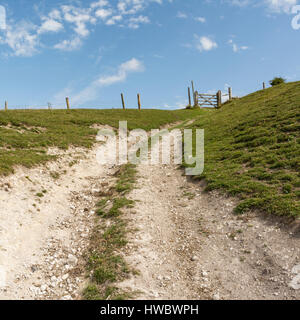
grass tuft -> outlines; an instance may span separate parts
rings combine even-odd
[[[97,215],[101,217],[98,221],[93,231],[87,256],[87,269],[91,281],[83,293],[83,297],[88,300],[97,300],[110,299],[121,300],[129,297],[128,293],[121,292],[118,288],[114,287],[113,283],[126,277],[130,271],[123,257],[117,253],[127,244],[126,236],[127,228],[127,224],[122,217],[123,212],[121,208],[132,207],[135,202],[126,198],[125,194],[132,190],[135,181],[136,173],[135,167],[131,165],[124,165],[119,169],[115,175],[117,179],[116,183],[109,197],[103,197],[98,201],[96,211]],[[129,188],[121,188],[123,196],[120,197],[120,187],[125,185]],[[105,220],[109,220],[109,224],[105,223]]]

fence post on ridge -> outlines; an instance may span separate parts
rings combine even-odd
[[[141,110],[141,103],[140,98],[140,94],[137,95],[138,103],[138,109]]]
[[[123,110],[125,110],[125,105],[123,93],[121,93],[121,98],[122,102]]]
[[[66,101],[67,109],[70,110],[70,108],[69,97],[66,97]]]

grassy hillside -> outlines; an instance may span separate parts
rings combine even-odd
[[[158,128],[163,125],[192,118],[198,115],[202,111],[194,110],[189,111],[183,110],[176,111],[144,110],[140,111],[136,110],[72,110],[68,112],[65,110],[27,110],[25,111],[15,110],[0,112],[0,174],[7,174],[13,172],[14,165],[24,165],[29,167],[38,163],[44,162],[52,158],[46,154],[47,147],[53,147],[66,148],[71,145],[89,147],[93,144],[97,130],[91,128],[90,126],[94,124],[107,124],[117,128],[119,120],[128,120],[128,129],[141,128],[147,130],[154,128]]]
[[[214,112],[207,112],[194,123],[192,128],[205,128],[205,170],[201,178],[205,178],[208,183],[207,190],[218,189],[226,190],[229,194],[239,196],[242,200],[236,211],[241,213],[253,208],[259,208],[273,214],[300,217],[300,176],[299,172],[300,156],[300,82],[281,85],[251,94],[241,99],[237,99],[224,105],[222,109]]]
[[[300,176],[299,172],[300,156],[300,81],[277,86],[269,89],[257,92],[225,104],[221,110],[182,110],[178,111],[136,110],[73,110],[69,112],[65,110],[23,111],[0,111],[0,174],[6,174],[12,172],[15,165],[31,166],[52,159],[46,153],[47,148],[51,146],[66,148],[71,145],[90,147],[93,143],[97,130],[91,128],[91,124],[107,124],[118,128],[118,120],[128,120],[128,129],[139,128],[148,129],[157,128],[165,124],[196,118],[191,128],[205,128],[205,172],[198,178],[207,180],[207,190],[219,189],[224,190],[230,194],[242,198],[236,210],[239,214],[253,208],[259,208],[273,214],[295,217],[300,217]]]

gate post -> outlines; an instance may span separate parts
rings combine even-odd
[[[191,106],[191,98],[190,87],[188,87],[188,94],[189,106]]]
[[[195,91],[194,96],[194,107],[197,107],[199,105],[198,96],[198,91]]]
[[[193,97],[195,93],[194,87],[194,83],[195,82],[191,81],[192,89]]]
[[[232,99],[232,89],[230,86],[228,89],[229,99],[230,102]]]
[[[221,108],[222,102],[222,93],[220,89],[217,93],[217,108]]]

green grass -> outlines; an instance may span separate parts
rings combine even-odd
[[[117,172],[118,178],[118,180],[115,188],[117,192],[125,194],[132,190],[134,185],[136,172],[135,166],[134,166],[130,164],[126,164]]]
[[[46,154],[47,147],[55,147],[66,149],[71,145],[75,146],[90,147],[93,145],[97,130],[90,127],[94,124],[106,124],[118,128],[118,122],[124,120],[128,120],[128,129],[132,129],[139,128],[147,130],[153,129],[168,124],[193,118],[202,112],[195,110],[161,111],[163,110],[128,110],[124,111],[115,109],[111,110],[88,110],[72,110],[68,112],[67,110],[20,110],[0,111],[0,175],[12,173],[14,166],[19,165],[30,167],[47,161],[56,158]]]
[[[294,82],[259,91],[240,99],[224,104],[221,110],[208,111],[189,127],[205,129],[205,172],[198,178],[207,180],[207,190],[221,189],[233,196],[237,196],[242,200],[235,210],[239,214],[257,208],[276,215],[294,217],[300,217],[300,176],[299,172],[300,156],[300,82]]]
[[[126,194],[133,188],[136,176],[136,170],[134,165],[128,164],[120,167],[115,175],[116,181],[115,185],[111,188],[111,195],[100,198],[97,204],[96,214],[101,217],[95,225],[90,242],[90,247],[87,254],[87,270],[90,277],[90,281],[83,293],[83,297],[88,300],[114,299],[113,300],[125,299],[129,297],[128,293],[120,292],[120,290],[113,286],[115,282],[125,278],[130,271],[125,261],[122,256],[117,253],[127,244],[126,236],[127,230],[127,222],[122,217],[123,212],[122,209],[133,206],[133,201],[126,198]],[[110,222],[108,227],[105,222],[108,218]]]

